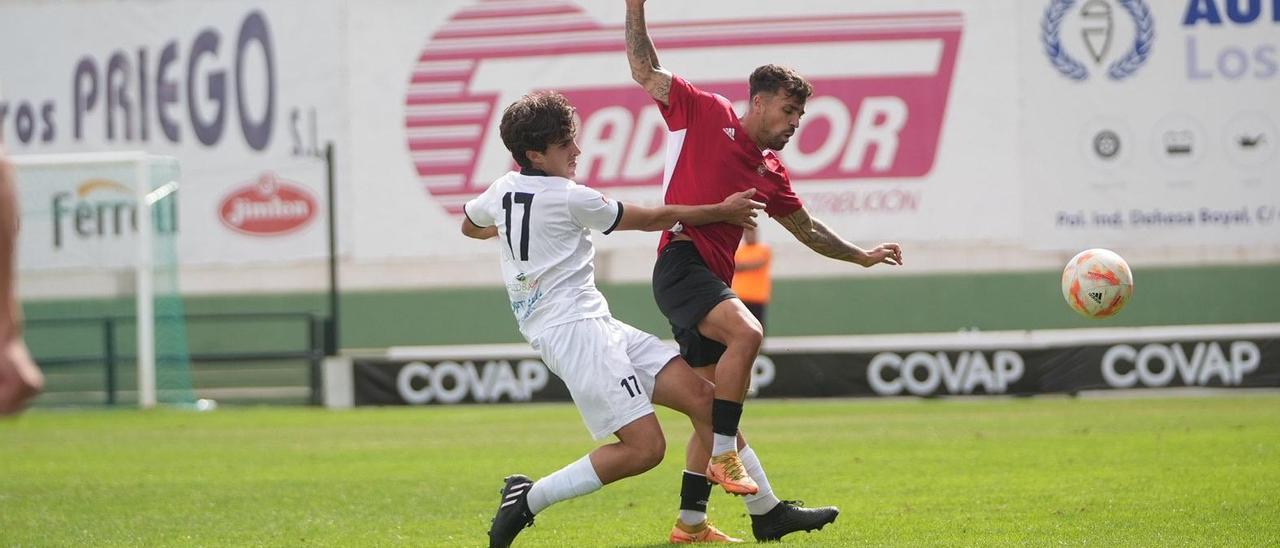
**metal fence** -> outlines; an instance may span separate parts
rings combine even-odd
[[[313,404],[320,403],[320,370],[330,329],[328,318],[311,313],[226,313],[185,315],[185,331],[188,369],[195,397],[234,403]],[[33,354],[46,375],[46,388],[36,405],[131,405],[137,402],[137,384],[135,342],[136,319],[131,316],[105,316],[99,317],[27,319],[26,337]]]

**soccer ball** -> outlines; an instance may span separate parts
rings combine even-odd
[[[1067,263],[1062,275],[1062,292],[1064,298],[1072,309],[1086,317],[1098,319],[1110,317],[1119,312],[1131,298],[1133,287],[1132,273],[1126,261],[1116,253],[1106,249],[1097,248],[1080,252]]]

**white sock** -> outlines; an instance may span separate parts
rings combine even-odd
[[[528,502],[531,513],[537,514],[552,504],[594,492],[603,486],[590,462],[589,454],[580,459],[543,478],[536,481],[528,493]]]
[[[705,512],[701,512],[689,510],[680,510],[678,520],[686,526],[694,526],[702,523],[707,519],[707,515]]]
[[[774,494],[761,463],[753,449],[748,446],[743,448],[738,452],[748,475],[755,481],[759,488],[757,494],[744,496],[744,502],[750,515],[762,515],[775,507],[780,501]]]
[[[737,436],[735,435],[730,436],[714,433],[713,436],[713,442],[712,455],[717,456],[736,450],[736,444]]]

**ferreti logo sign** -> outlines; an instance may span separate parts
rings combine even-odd
[[[503,108],[525,93],[540,89],[558,89],[577,107],[580,117],[578,177],[596,188],[660,186],[665,162],[666,127],[653,101],[631,80],[626,65],[622,24],[603,25],[572,4],[560,2],[495,3],[480,2],[460,10],[430,38],[413,70],[406,100],[406,137],[420,185],[448,210],[460,214],[462,204],[514,165],[496,130]],[[880,178],[919,178],[933,168],[964,22],[960,12],[867,14],[831,14],[652,24],[648,27],[666,67],[703,89],[745,105],[748,75],[757,66],[769,61],[796,66],[816,86],[803,123],[782,157],[797,184]]]
[[[114,180],[95,178],[81,181],[73,192],[58,192],[52,195],[51,209],[53,213],[53,248],[61,249],[74,242],[115,241],[130,237],[137,232],[137,200],[132,188]],[[157,234],[172,234],[178,231],[178,218],[175,200],[162,200],[153,207],[153,225]]]

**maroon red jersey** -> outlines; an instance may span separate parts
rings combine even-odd
[[[698,89],[679,76],[673,76],[667,106],[658,101],[659,108],[672,134],[668,136],[667,165],[664,181],[666,204],[697,205],[718,203],[731,194],[751,188],[758,189],[753,199],[766,203],[765,211],[770,217],[787,216],[803,206],[793,191],[786,170],[773,150],[761,151],[745,132],[728,99]],[[734,272],[734,256],[742,235],[742,228],[726,223],[715,223],[697,227],[684,225],[683,232],[690,236],[708,267],[727,284],[731,284]],[[666,231],[661,238],[659,251],[671,241],[671,233]]]

